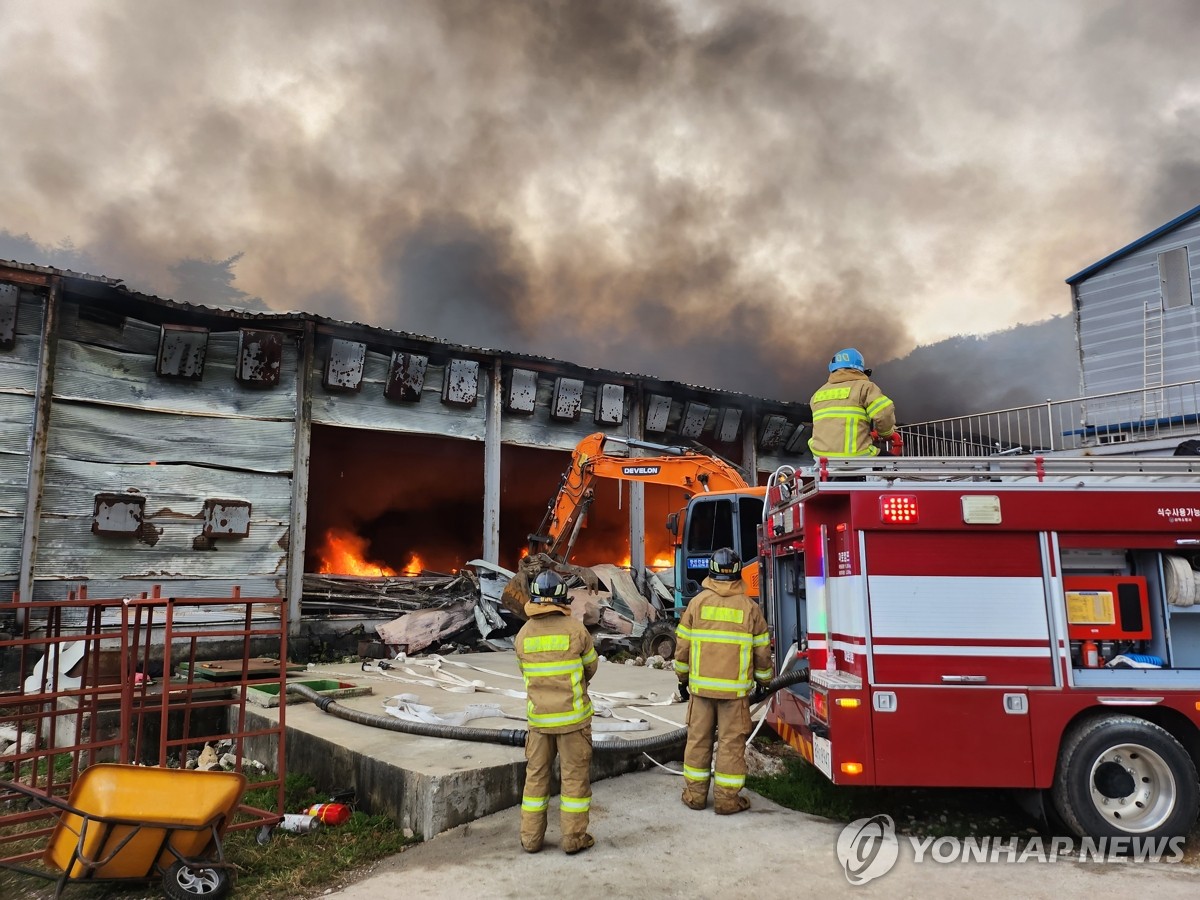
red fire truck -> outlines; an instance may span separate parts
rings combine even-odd
[[[771,477],[760,540],[763,602],[774,634],[778,673],[808,664],[809,682],[778,691],[768,709],[768,723],[835,784],[1021,788],[1079,837],[1187,835],[1200,812],[1200,571],[1200,462],[1180,458],[993,458],[987,459],[912,458],[820,461],[813,470],[782,469]]]

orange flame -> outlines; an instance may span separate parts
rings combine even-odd
[[[328,574],[363,576],[393,576],[397,574],[395,570],[381,563],[366,559],[369,541],[345,529],[331,528],[326,534],[325,543],[319,552],[321,563],[317,573]]]
[[[412,576],[419,575],[425,567],[422,560],[418,554],[412,553],[409,561],[400,574]]]

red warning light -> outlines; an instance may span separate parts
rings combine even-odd
[[[918,520],[918,507],[916,497],[911,495],[888,495],[880,497],[880,507],[881,521],[886,524],[915,524]]]

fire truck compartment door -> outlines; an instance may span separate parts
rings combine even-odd
[[[1024,694],[1014,694],[1013,689],[910,687],[887,691],[894,696],[890,708],[872,703],[876,784],[939,787],[1030,787],[1033,783],[1032,732]]]
[[[882,686],[910,684],[1007,685],[1054,685],[1054,677],[1045,588],[1038,535],[996,533],[983,542],[979,535],[950,533],[931,534],[870,534],[867,543],[867,579],[873,663],[872,683]]]

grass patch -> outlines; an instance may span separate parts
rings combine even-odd
[[[388,817],[355,812],[347,823],[339,826],[326,826],[308,834],[293,834],[277,829],[265,846],[257,843],[258,828],[228,832],[224,840],[225,858],[237,868],[233,896],[240,900],[299,900],[318,896],[342,882],[348,874],[416,843],[420,837],[405,838],[402,830]],[[70,884],[63,896],[77,900],[140,900],[148,896],[158,896],[161,889],[154,885]],[[53,882],[0,869],[0,896],[7,900],[45,900],[53,897]],[[285,810],[298,812],[327,798],[306,775],[288,775],[285,781]],[[243,802],[261,808],[275,808],[276,788],[255,789],[251,786]]]
[[[882,813],[891,815],[899,832],[920,836],[1031,835],[1039,832],[1038,824],[1019,808],[1009,791],[982,789],[928,789],[837,786],[781,742],[773,742],[757,748],[784,761],[785,773],[775,776],[751,776],[746,779],[749,788],[785,807],[843,822]]]

